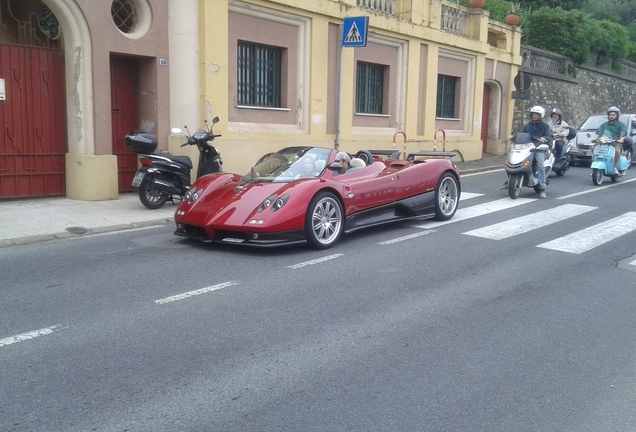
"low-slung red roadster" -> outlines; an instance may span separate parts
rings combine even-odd
[[[343,167],[335,158],[337,153],[334,149],[304,146],[284,148],[261,161],[244,176],[227,173],[215,173],[203,176],[194,183],[175,213],[176,235],[208,242],[228,243],[257,246],[273,246],[306,243],[317,249],[325,249],[333,245],[343,233],[390,222],[419,218],[451,219],[456,212],[461,192],[459,172],[451,159],[455,154],[451,152],[420,152],[399,160],[399,153],[359,151],[344,174],[338,174]]]

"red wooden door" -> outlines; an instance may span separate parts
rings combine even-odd
[[[132,191],[131,184],[137,166],[137,155],[127,148],[124,139],[126,134],[138,128],[137,99],[139,70],[137,61],[131,58],[113,56],[110,60],[111,92],[112,143],[112,153],[117,156],[118,168],[118,183],[120,192]]]
[[[6,100],[0,102],[0,198],[7,198],[63,195],[65,191],[65,155],[67,147],[65,117],[64,66],[63,53],[55,49],[6,44],[0,44],[0,78],[5,79]]]
[[[482,141],[482,155],[487,153],[488,127],[489,118],[490,96],[490,88],[488,85],[484,85],[482,111],[481,139]]]

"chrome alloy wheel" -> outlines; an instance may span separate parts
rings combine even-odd
[[[344,219],[342,208],[337,198],[332,193],[324,192],[315,196],[312,200],[308,210],[306,225],[306,235],[308,243],[313,247],[319,249],[325,249],[331,246],[338,239],[342,232]]]

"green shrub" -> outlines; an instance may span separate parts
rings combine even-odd
[[[590,16],[579,11],[565,11],[560,8],[550,9],[552,8],[544,7],[525,15],[522,23],[525,39],[522,43],[534,47],[551,51],[571,58],[578,64],[586,63],[589,59],[590,49],[596,49],[592,44],[599,36],[600,30],[594,20]]]
[[[598,53],[597,65],[615,63],[616,60],[627,58],[629,48],[629,34],[625,28],[617,23],[604,20],[604,21],[597,22],[602,36],[596,40],[594,45],[592,45],[592,49]]]

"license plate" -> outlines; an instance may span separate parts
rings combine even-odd
[[[145,174],[144,172],[138,172],[140,171],[136,172],[132,182],[132,187],[139,187],[143,179]]]

